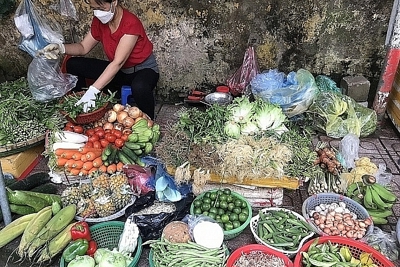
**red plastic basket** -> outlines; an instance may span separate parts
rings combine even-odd
[[[272,255],[282,259],[284,262],[286,267],[294,267],[293,263],[287,256],[282,253],[260,244],[251,244],[244,246],[240,247],[233,252],[228,258],[226,266],[229,267],[235,267],[234,262],[238,259],[239,259],[242,254],[247,254],[253,251],[260,251],[265,253],[266,254]]]
[[[395,264],[388,260],[386,257],[376,250],[362,242],[347,238],[343,237],[335,236],[325,236],[317,238],[319,244],[326,243],[329,241],[334,245],[338,245],[339,248],[343,246],[347,246],[351,252],[353,257],[358,258],[362,252],[366,252],[371,254],[373,262],[379,267],[395,267]],[[302,258],[302,252],[307,252],[311,244],[316,240],[312,239],[302,246],[299,252],[296,256],[294,262],[294,267],[303,267]]]

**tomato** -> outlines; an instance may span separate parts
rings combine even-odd
[[[75,127],[74,125],[73,131],[76,133],[82,134],[84,132],[84,128],[82,126],[78,125],[76,125]]]
[[[90,136],[88,139],[88,141],[92,142],[99,141],[99,137],[96,135],[92,135],[94,136]]]
[[[122,148],[123,144],[124,146],[125,141],[120,138],[116,138],[118,139],[115,139],[114,143],[116,147],[121,148]]]
[[[93,142],[88,141],[85,145],[85,147],[93,148]]]
[[[67,122],[65,126],[67,128],[73,129],[75,125],[75,124],[71,122]]]
[[[95,132],[94,129],[87,129],[85,133],[88,137],[93,136]]]
[[[102,148],[105,148],[110,142],[105,139],[100,139],[100,141]]]
[[[66,126],[62,129],[65,131],[69,131],[72,132],[73,130],[74,129]]]
[[[103,139],[105,135],[105,131],[102,129],[95,132],[95,133],[98,137],[99,135],[100,140],[102,137]]]
[[[114,143],[117,138],[115,135],[110,133],[111,134],[106,134],[105,137],[105,139],[111,143]]]
[[[129,136],[128,134],[125,134],[121,136],[121,139],[125,141],[127,141]]]
[[[106,133],[111,133],[111,130],[110,129],[106,129],[105,132]]]
[[[93,144],[93,148],[100,149],[102,148],[100,141],[94,141]]]
[[[111,132],[113,134],[118,138],[120,138],[122,136],[122,132],[121,131],[116,129],[112,129]]]
[[[94,128],[95,133],[96,132],[100,130],[102,130],[104,129],[100,126],[98,126]]]

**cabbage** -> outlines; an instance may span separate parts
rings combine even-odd
[[[95,251],[94,258],[96,263],[98,263],[102,261],[103,257],[111,253],[112,253],[109,249],[103,248],[99,248]]]
[[[241,134],[240,130],[240,126],[234,121],[227,121],[225,124],[224,128],[224,132],[227,136],[232,138],[237,139],[239,138]]]
[[[132,257],[131,257],[127,254],[121,253],[116,250],[111,251],[111,250],[103,248],[98,248],[100,249],[97,249],[94,255],[94,259],[96,263],[96,267],[124,267],[129,266],[129,265],[132,261]],[[92,267],[94,266],[90,266],[88,267]]]
[[[67,267],[94,267],[95,265],[95,260],[91,257],[87,255],[83,255],[85,256],[76,256],[75,259],[74,259],[68,263]]]

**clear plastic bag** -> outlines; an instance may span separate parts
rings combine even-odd
[[[227,80],[227,85],[230,89],[231,94],[235,96],[243,94],[246,88],[250,83],[251,80],[259,73],[260,73],[257,61],[253,47],[248,47],[246,51],[244,57],[243,62],[239,69]]]
[[[354,168],[355,166],[355,162],[359,157],[359,144],[360,142],[359,137],[354,134],[350,133],[343,137],[339,145],[339,151],[340,153],[343,157],[345,165],[344,167],[350,169]]]
[[[15,24],[17,28],[21,34],[21,39],[19,44],[19,48],[24,51],[25,51],[33,57],[35,57],[37,50],[41,49],[47,45],[51,43],[63,43],[64,41],[61,28],[58,23],[52,22],[51,24],[42,16],[40,16],[38,11],[34,4],[29,0],[22,0],[15,13],[14,20]]]
[[[224,238],[223,228],[221,226],[218,222],[211,218],[202,214],[198,215],[187,215],[181,220],[189,225],[189,234],[192,240],[199,244],[209,248],[218,248],[222,245]],[[195,233],[196,229],[194,228],[203,222],[205,224],[201,228],[206,229],[213,232],[209,238],[203,238],[205,234],[201,235]],[[201,240],[195,240],[200,238],[197,237],[201,236]],[[204,233],[204,230],[198,230]]]
[[[389,185],[393,177],[393,175],[388,168],[387,168],[385,163],[380,163],[378,166],[378,171],[374,175],[376,178],[376,182],[384,186]]]
[[[363,242],[367,243],[367,244],[380,252],[390,260],[394,262],[398,259],[399,255],[399,248],[397,244],[397,241],[395,232],[389,233],[383,231],[379,228],[374,226],[373,231],[373,232],[365,236],[362,240]]]
[[[78,78],[74,75],[62,73],[60,69],[60,59],[54,60],[47,59],[43,57],[34,57],[28,68],[27,78],[30,90],[35,100],[42,102],[47,102],[59,98],[63,96],[69,91],[74,88],[77,82]]]
[[[61,14],[61,15],[73,20],[78,21],[78,19],[76,9],[72,1],[70,0],[60,0],[60,1],[59,5],[53,5],[52,8]]]

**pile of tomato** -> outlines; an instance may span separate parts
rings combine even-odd
[[[226,188],[212,191],[208,191],[201,195],[193,201],[193,213],[197,215],[198,214],[202,214],[207,216],[213,219],[218,222],[222,226],[225,231],[233,230],[239,227],[248,219],[249,215],[249,210],[248,203],[237,197],[233,194],[230,189]]]

